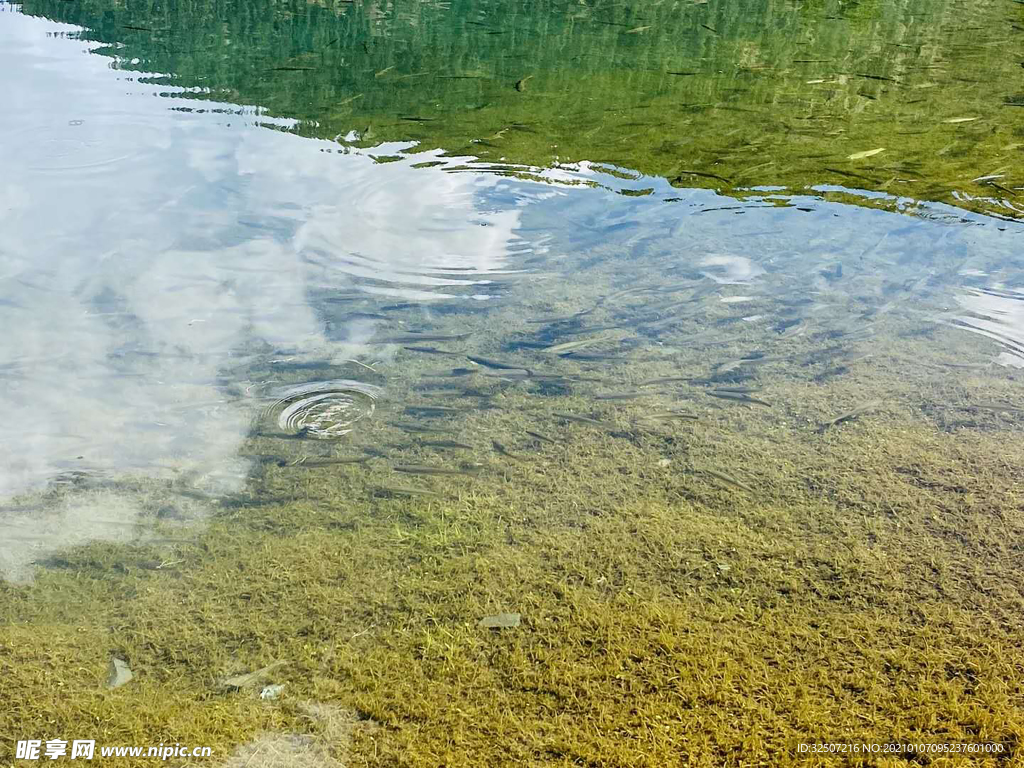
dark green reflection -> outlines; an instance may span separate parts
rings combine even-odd
[[[560,2],[480,0],[316,3],[291,0],[116,2],[112,0],[26,0],[23,11],[85,27],[84,38],[107,43],[97,51],[117,59],[117,67],[145,72],[150,81],[204,89],[196,98],[259,105],[275,116],[297,118],[301,134],[330,138],[355,134],[365,143],[413,139],[430,148],[536,165],[592,159],[666,177],[678,186],[707,186],[738,193],[753,185],[778,185],[794,190],[827,183],[955,204],[1007,216],[1024,214],[1024,83],[1024,6],[1007,0],[895,0],[776,2],[769,0],[722,0],[718,2]]]

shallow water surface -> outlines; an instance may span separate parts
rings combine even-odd
[[[913,739],[1015,742],[1024,736],[1019,638],[1024,612],[1020,560],[1024,342],[1020,85],[1024,12],[1012,1],[973,3],[968,26],[963,3],[589,3],[570,6],[476,2],[122,6],[98,0],[0,5],[0,64],[5,74],[0,162],[0,695],[32,704],[0,715],[0,734],[90,727],[99,708],[110,744],[138,738],[215,745],[223,765],[249,765],[265,744],[312,765],[552,764],[627,765],[787,763],[796,740]],[[107,693],[100,679],[112,657],[132,667],[132,681]],[[253,685],[214,684],[262,668],[273,697]]]

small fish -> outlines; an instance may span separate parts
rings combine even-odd
[[[695,414],[678,411],[666,411],[664,412],[655,412],[644,415],[644,419],[662,421],[682,420],[689,421],[696,421],[700,418]]]
[[[526,83],[535,76],[530,75],[517,81],[514,86],[518,92],[523,92],[526,88]]]
[[[750,493],[756,493],[752,487],[730,475],[713,469],[701,469],[700,472],[731,486],[735,487]]]
[[[883,404],[880,400],[873,400],[861,404],[850,410],[832,419],[821,424],[818,429],[818,433],[822,433],[828,429],[844,422],[855,419],[864,413],[877,408]]]
[[[366,454],[366,456],[354,457],[304,457],[288,462],[279,463],[279,466],[322,467],[326,466],[365,463],[372,457]]]
[[[559,333],[562,335],[582,335],[588,333],[596,333],[609,330],[619,330],[623,329],[623,326],[619,324],[608,324],[610,325],[596,326],[590,326],[564,330]]]
[[[639,293],[656,291],[658,289],[654,286],[639,286],[621,290],[608,296],[602,298],[599,303],[604,304],[604,303],[613,302],[621,298]]]
[[[458,414],[465,413],[468,409],[463,407],[432,405],[413,405],[405,407],[405,413],[410,414]]]
[[[534,377],[533,373],[528,369],[518,368],[516,369],[505,369],[498,371],[487,372],[483,374],[486,377],[499,379],[507,381],[515,381],[526,380]],[[537,380],[543,380],[550,377],[545,376],[539,376]]]
[[[581,311],[570,315],[554,316],[544,317],[525,321],[530,324],[552,324],[556,323],[567,322],[591,313],[595,310],[592,308],[587,310]]]
[[[786,328],[780,333],[779,338],[782,339],[790,339],[802,335],[806,332],[808,327],[805,322],[801,321]]]
[[[287,661],[277,661],[267,666],[252,672],[223,679],[219,682],[222,687],[240,689],[252,685],[256,683],[278,669],[291,663]]]
[[[359,301],[364,301],[370,298],[370,295],[360,292],[350,292],[348,293],[341,293],[321,298],[320,301],[327,303],[349,303]]]
[[[452,440],[439,440],[437,441],[428,441],[420,442],[419,445],[426,447],[443,448],[469,450],[474,450],[473,446],[460,442]]]
[[[500,454],[513,459],[518,459],[519,457],[509,451],[503,444],[496,440],[492,440],[492,446],[495,451]]]
[[[598,353],[570,352],[560,356],[564,359],[570,360],[593,361],[619,360],[624,358],[628,354],[630,350],[625,350],[618,352]]]
[[[665,393],[657,392],[623,391],[625,392],[619,392],[601,393],[594,395],[594,399],[599,400],[625,400]]]
[[[526,434],[540,441],[549,443],[553,444],[557,444],[557,441],[547,436],[532,430],[523,430]]]
[[[1020,412],[1024,411],[1024,407],[1014,405],[1009,403],[995,402],[979,402],[970,404],[966,407],[970,408],[995,411]]]
[[[408,351],[416,352],[425,354],[429,354],[447,356],[454,356],[461,357],[462,353],[453,352],[432,347],[426,346],[403,346],[402,348]]]
[[[943,120],[942,122],[948,124],[956,124],[969,122],[974,121],[980,119],[977,117],[961,117],[957,118],[952,118]]]
[[[334,319],[341,321],[366,320],[384,320],[388,319],[386,315],[377,313],[353,311],[340,316]]]
[[[616,425],[581,415],[569,413],[553,413],[552,415],[559,418],[601,428],[613,430],[617,429]]]
[[[652,28],[652,25],[647,25],[643,26],[639,26],[628,30],[622,34],[634,34],[643,32]]]
[[[860,73],[854,73],[858,77],[874,80],[889,82],[897,82],[894,78],[890,77],[870,74]]]
[[[476,467],[470,468],[454,468],[440,467],[425,465],[396,465],[392,468],[396,471],[408,474],[425,475],[472,475],[479,472],[480,468]]]
[[[427,496],[436,497],[440,495],[437,492],[427,489],[410,486],[386,485],[382,485],[377,488],[377,490],[388,494],[392,494],[414,496]]]
[[[254,436],[269,438],[291,440],[301,440],[309,437],[310,431],[306,426],[294,433],[290,433],[269,431],[259,431],[254,433]]]
[[[474,355],[464,355],[470,361],[488,368],[503,370],[527,370],[521,364],[501,361]]]
[[[586,347],[607,340],[607,336],[599,336],[590,339],[586,339],[558,344],[549,347],[545,347],[543,351],[555,354],[562,354]]]
[[[771,407],[770,403],[751,397],[747,394],[742,392],[736,392],[724,390],[712,390],[707,393],[716,398],[727,399],[750,404],[754,404]]]
[[[392,422],[391,425],[408,432],[417,433],[443,433],[447,431],[444,427],[435,427],[417,424],[408,423]]]
[[[418,342],[433,342],[456,341],[465,339],[472,335],[472,332],[460,334],[443,334],[415,333],[401,334],[384,338],[376,341],[374,343],[415,344]]]
[[[457,378],[471,375],[477,372],[473,369],[467,368],[454,368],[447,372],[431,374],[423,374],[424,378]]]
[[[663,377],[644,380],[637,385],[640,386],[650,386],[662,384],[677,383],[688,382],[692,381],[693,377]]]

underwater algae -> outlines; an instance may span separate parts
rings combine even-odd
[[[893,315],[873,343],[875,354],[845,374],[816,382],[818,367],[760,366],[757,392],[771,408],[717,400],[690,383],[654,400],[685,401],[698,420],[647,427],[644,401],[596,401],[606,383],[583,380],[538,396],[535,382],[484,378],[482,367],[465,386],[485,388],[490,406],[421,419],[477,450],[461,458],[425,447],[389,419],[446,360],[409,352],[386,367],[389,394],[358,436],[381,450],[364,464],[302,464],[310,443],[253,434],[245,452],[288,459],[257,463],[245,494],[230,500],[184,543],[88,545],[44,562],[33,584],[0,587],[0,733],[88,733],[107,743],[146,743],[154,739],[209,746],[229,766],[283,754],[350,766],[565,765],[624,766],[817,764],[794,751],[797,741],[901,740],[1018,742],[1024,728],[1020,635],[1024,588],[1018,567],[1024,522],[1018,413],[970,409],[971,397],[1013,401],[1014,375],[995,368],[936,375],[929,365],[978,354],[977,344],[950,328],[934,327],[927,336],[907,334],[917,321]],[[538,333],[522,314],[499,309],[474,320],[484,345],[470,353],[492,359],[520,356],[566,372],[595,363],[497,347],[510,332]],[[615,364],[613,377],[623,387],[683,369],[697,379],[737,352],[691,349],[677,357]],[[477,473],[413,479],[438,496],[377,495],[373,488],[396,482],[391,466],[428,462],[456,466],[474,459]],[[261,683],[285,685],[277,700],[260,700],[259,685],[228,691],[221,682],[284,661]],[[114,691],[103,688],[111,655],[126,660],[136,678]],[[883,404],[818,435],[817,425],[873,397]],[[494,630],[479,623],[500,614],[520,614],[520,625]],[[586,413],[614,429],[558,420],[565,412]],[[747,490],[715,481],[708,468],[741,479]],[[780,343],[800,350],[818,343],[800,335]],[[493,438],[520,457],[514,460],[489,448]],[[896,375],[897,355],[921,363]]]

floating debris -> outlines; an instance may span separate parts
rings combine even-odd
[[[505,629],[519,627],[521,620],[521,615],[518,613],[502,613],[483,617],[478,623],[479,627],[490,629]]]
[[[876,148],[878,149],[867,150],[850,154],[847,159],[852,160],[858,160],[874,156],[885,151],[885,148]]]
[[[262,680],[281,667],[287,666],[290,662],[286,661],[276,661],[260,669],[247,673],[223,679],[219,683],[221,687],[236,689],[244,688],[254,684]]]
[[[126,661],[117,657],[112,657],[108,666],[108,676],[106,686],[109,689],[119,688],[132,680],[134,676]]]

